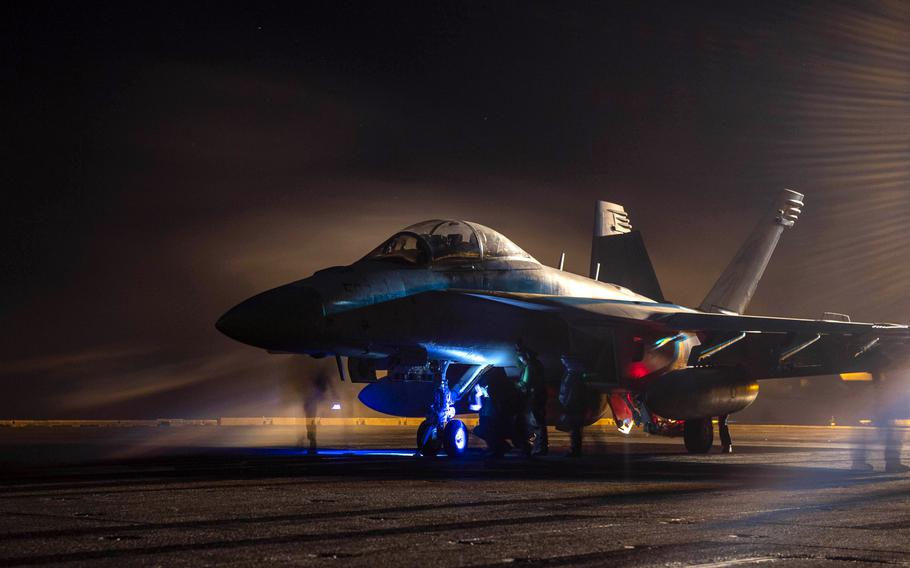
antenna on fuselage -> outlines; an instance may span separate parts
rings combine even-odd
[[[561,271],[563,271],[565,262],[566,254],[565,252],[562,252],[559,259],[558,268]]]
[[[597,261],[596,266],[594,278],[595,281],[599,281],[600,270],[601,268],[601,263]]]

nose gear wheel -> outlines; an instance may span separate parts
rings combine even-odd
[[[468,432],[464,423],[460,420],[455,419],[448,422],[443,431],[443,444],[445,451],[448,456],[453,458],[463,456],[467,448],[468,442]]]
[[[417,435],[417,446],[418,452],[421,456],[431,458],[436,457],[440,448],[440,442],[438,434],[438,429],[436,425],[432,424],[427,420],[423,420],[418,428]]]

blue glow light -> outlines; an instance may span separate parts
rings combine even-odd
[[[458,450],[462,450],[466,447],[467,441],[467,437],[464,426],[458,429],[455,435],[455,446]]]
[[[417,453],[413,450],[393,449],[343,449],[331,448],[321,449],[317,449],[317,455],[331,457],[358,456],[403,457],[413,457]],[[306,448],[265,448],[257,451],[268,455],[281,456],[304,456],[311,455]]]
[[[475,365],[483,365],[492,363],[483,354],[478,352],[453,346],[442,345],[428,343],[420,345],[430,353],[442,355],[450,360]]]
[[[474,388],[474,402],[468,406],[470,411],[476,412],[480,411],[482,407],[482,398],[489,397],[487,390],[482,386],[478,384]]]
[[[675,335],[662,338],[656,341],[653,348],[658,348],[662,347],[668,343],[673,342],[677,342],[686,339],[686,335],[681,333]]]

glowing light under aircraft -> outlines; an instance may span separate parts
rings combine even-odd
[[[840,378],[844,381],[872,381],[873,379],[872,375],[867,372],[855,372],[853,373],[844,373],[840,374]]]
[[[478,352],[457,347],[452,346],[434,345],[427,344],[422,346],[429,352],[439,354],[450,360],[457,361],[474,365],[501,365],[507,362],[507,358],[504,353],[491,357]]]
[[[415,452],[411,449],[410,451],[397,449],[319,449],[318,454],[322,456],[369,456],[392,457],[413,457]],[[297,448],[269,448],[262,451],[267,455],[284,456],[304,456],[309,455],[308,450]]]
[[[487,390],[482,386],[478,384],[474,388],[474,397],[473,402],[469,405],[469,409],[474,412],[480,411],[482,407],[482,398],[489,397]]]
[[[683,334],[677,334],[677,335],[665,337],[660,339],[655,342],[654,347],[656,348],[660,348],[668,343],[681,341],[686,339],[686,336]]]
[[[634,379],[640,379],[644,377],[650,373],[646,365],[642,362],[632,362],[629,366],[629,375]]]

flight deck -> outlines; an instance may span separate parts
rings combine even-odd
[[[690,455],[679,440],[639,434],[623,436],[610,427],[589,429],[582,459],[562,458],[569,445],[564,434],[551,430],[551,456],[529,459],[514,454],[500,460],[485,459],[476,438],[462,460],[417,458],[412,455],[416,426],[324,425],[319,429],[320,452],[313,456],[295,446],[300,429],[290,425],[228,426],[206,423],[174,426],[33,426],[0,428],[0,565],[256,565],[266,562],[305,566],[480,566],[522,564],[549,566],[744,566],[908,565],[910,561],[910,474],[884,473],[880,445],[870,428],[733,425],[735,454]],[[875,471],[859,472],[850,469],[856,447],[864,447]]]

